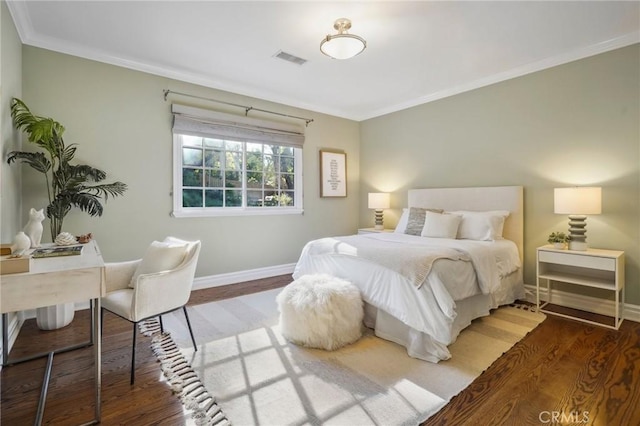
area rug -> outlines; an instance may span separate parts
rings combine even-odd
[[[164,328],[172,335],[156,336],[156,347],[168,347],[170,363],[163,362],[165,373],[173,377],[178,391],[194,414],[194,424],[216,424],[229,422],[238,425],[416,425],[437,412],[454,396],[464,389],[506,351],[544,320],[545,315],[514,306],[501,307],[486,317],[475,320],[450,347],[452,359],[435,364],[408,357],[404,347],[376,337],[370,330],[356,343],[333,352],[299,347],[288,342],[279,334],[277,306],[275,299],[280,289],[189,307],[190,318],[199,350],[194,352],[183,315],[179,312],[163,316]],[[186,393],[179,382],[182,374],[190,381]],[[174,371],[170,364],[176,363],[183,373]],[[160,349],[159,356],[167,358],[164,349]],[[184,370],[186,361],[192,368]],[[185,396],[189,392],[197,397]]]

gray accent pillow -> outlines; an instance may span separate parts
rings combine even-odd
[[[405,234],[420,236],[422,232],[425,222],[426,212],[429,211],[436,213],[443,213],[443,209],[430,209],[410,207],[408,219],[407,226],[405,230]]]

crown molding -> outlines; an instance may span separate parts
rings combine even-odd
[[[386,107],[358,113],[341,109],[330,108],[320,105],[302,102],[298,100],[236,82],[225,81],[199,73],[194,73],[179,69],[117,56],[107,52],[88,48],[80,45],[41,35],[36,32],[29,17],[26,1],[6,1],[22,43],[28,45],[112,65],[206,87],[311,111],[356,121],[363,121],[431,102],[546,69],[634,44],[640,42],[640,30],[613,39],[587,46],[521,66],[464,84],[422,96]]]
[[[427,95],[412,100],[369,112],[357,117],[356,121],[361,121],[392,113],[466,92],[550,68],[593,56],[640,42],[640,30],[614,39],[588,46],[511,69],[505,72],[494,74],[478,80]]]

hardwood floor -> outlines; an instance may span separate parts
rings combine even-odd
[[[582,424],[616,426],[640,424],[640,324],[627,321],[616,331],[548,315],[544,322],[509,351],[437,414],[428,420],[424,425],[499,425]],[[131,324],[106,312],[103,338],[102,425],[185,425],[186,421],[181,404],[162,379],[158,363],[149,346],[150,339],[139,334],[136,355],[136,384],[129,386],[131,339]],[[88,348],[56,355],[44,418],[44,424],[61,425],[80,424],[91,419],[93,415],[92,349]],[[33,425],[46,359],[42,359],[3,368],[0,380],[1,391],[0,420],[2,425]],[[80,311],[70,326],[47,333],[38,329],[33,319],[26,322],[11,353],[11,359],[51,346],[86,340],[88,335],[88,311]],[[193,292],[190,304],[197,304],[283,286],[292,281],[289,275]]]

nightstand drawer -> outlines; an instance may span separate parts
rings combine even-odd
[[[608,258],[596,256],[586,256],[581,254],[563,253],[545,251],[541,250],[539,253],[539,261],[571,266],[581,267],[600,270],[612,271],[616,271],[616,260],[612,258]]]

